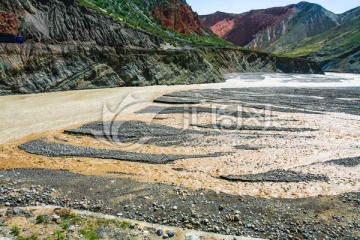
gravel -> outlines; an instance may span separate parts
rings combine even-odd
[[[254,150],[259,150],[263,147],[254,146],[246,145],[237,145],[233,147],[238,150],[251,150],[256,151]]]
[[[327,161],[326,163],[340,165],[346,167],[355,167],[359,165],[360,165],[360,156],[357,157],[347,158],[346,158],[334,160]]]
[[[154,113],[162,115],[167,114],[195,114],[204,113],[230,116],[244,118],[258,118],[261,120],[265,118],[266,117],[274,117],[274,115],[266,114],[257,112],[247,111],[238,111],[226,108],[225,109],[218,107],[203,107],[193,106],[175,107],[149,106],[135,113],[138,113],[136,114],[150,113]]]
[[[9,171],[2,172],[0,180],[0,206],[9,201],[12,207],[49,204],[116,215],[122,213],[122,217],[142,221],[218,233],[275,239],[359,239],[360,215],[358,208],[360,194],[356,193],[339,196],[323,196],[300,199],[270,199],[230,195],[201,189],[196,191],[157,183],[143,183],[128,179],[82,175],[63,171],[32,169],[17,169]],[[168,234],[166,229],[163,229],[163,234]],[[172,210],[173,206],[177,206],[177,210]],[[111,184],[115,179],[117,183]]]
[[[212,129],[232,130],[243,131],[243,130],[256,131],[275,131],[294,132],[303,132],[314,131],[318,131],[318,129],[308,128],[293,128],[281,127],[261,126],[249,126],[245,125],[227,124],[218,123],[216,124],[192,124],[192,126],[199,127],[199,128]]]
[[[195,158],[199,158],[216,157],[225,155],[227,153],[218,153],[199,155],[183,155],[161,154],[151,154],[131,152],[112,150],[91,148],[51,142],[47,142],[46,139],[38,139],[23,144],[19,146],[19,148],[29,153],[34,154],[47,156],[52,157],[86,157],[108,159],[124,160],[128,161],[149,163],[154,164],[163,164],[170,163],[176,160],[182,159]]]
[[[165,97],[160,97],[154,100],[155,103],[176,104],[198,104],[202,102],[198,100],[189,99],[185,98],[181,98]]]
[[[297,88],[273,87],[271,88],[235,88],[194,90],[167,94],[163,96],[185,99],[197,100],[209,103],[220,103],[230,105],[240,105],[244,107],[252,107],[261,109],[265,109],[273,111],[292,113],[319,114],[322,114],[326,112],[337,112],[360,115],[360,101],[347,101],[345,105],[344,102],[341,98],[351,99],[352,98],[356,99],[360,98],[360,87],[344,88]]]
[[[275,170],[263,173],[243,175],[232,175],[220,176],[221,179],[224,179],[229,181],[246,182],[305,182],[322,181],[326,182],[330,180],[327,176],[320,174],[304,174],[304,173],[287,170],[282,170],[279,169]]]

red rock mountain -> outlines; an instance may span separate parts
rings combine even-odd
[[[5,34],[9,34],[16,35],[18,32],[20,20],[20,18],[24,16],[25,14],[25,9],[28,5],[28,1],[24,1],[24,4],[21,4],[18,0],[14,0],[10,2],[0,9],[0,33]]]
[[[17,17],[15,14],[3,12],[0,12],[0,33],[3,33],[15,35],[17,34],[18,25],[17,21]]]
[[[240,14],[230,14],[219,12],[213,14],[201,16],[201,18],[207,28],[211,29],[216,34],[222,37],[226,40],[236,44],[236,45],[248,47],[253,49],[270,50],[269,48],[275,48],[321,33],[338,25],[338,16],[328,11],[319,5],[305,2],[301,2],[298,4],[260,10],[254,10]],[[277,45],[278,41],[282,44]]]
[[[204,33],[203,28],[205,28],[197,13],[193,12],[192,9],[185,1],[171,0],[173,4],[169,4],[155,7],[153,11],[152,10],[152,15],[156,20],[160,24],[179,33],[190,35],[194,33],[201,35],[205,34]]]

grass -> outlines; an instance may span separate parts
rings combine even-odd
[[[44,215],[39,215],[38,217],[37,215],[36,222],[38,224],[43,224],[48,223],[48,222]]]
[[[62,228],[63,229],[65,230],[69,228],[70,227],[70,223],[67,221],[63,221],[60,225]]]
[[[37,234],[33,234],[28,237],[19,237],[19,240],[38,240],[39,238]]]
[[[274,52],[276,54],[285,56],[290,57],[308,57],[315,54],[323,53],[323,56],[317,56],[322,61],[333,59],[353,50],[354,49],[359,46],[360,38],[360,31],[358,27],[360,23],[360,18],[359,16],[343,24],[333,28],[325,32],[315,36],[307,38],[301,41],[287,46]]]
[[[15,225],[11,228],[11,232],[14,236],[18,236],[16,237],[20,236],[20,230],[18,226],[16,225]]]
[[[94,240],[98,239],[98,237],[96,233],[93,229],[88,229],[84,228],[86,229],[80,229],[80,231],[79,231],[86,239],[90,240]]]
[[[63,232],[59,230],[55,230],[53,233],[54,236],[56,240],[64,240],[65,238],[65,236]]]

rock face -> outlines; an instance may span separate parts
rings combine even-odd
[[[321,67],[314,62],[309,60],[280,57],[265,53],[258,52],[254,52],[249,50],[237,50],[217,48],[218,49],[203,49],[207,56],[211,56],[209,59],[210,63],[215,66],[219,71],[223,73],[232,72],[263,72],[304,73],[302,72],[311,73],[322,73]]]
[[[193,12],[191,7],[183,1],[172,0],[172,4],[168,5],[156,6],[152,12],[152,15],[160,25],[164,26],[177,32],[188,35],[195,33],[201,35],[205,34],[203,30],[204,26],[199,17],[197,13]]]
[[[78,89],[130,86],[142,86],[158,84],[186,84],[219,82],[224,81],[222,73],[232,71],[266,71],[316,73],[322,73],[317,65],[306,61],[293,59],[286,61],[268,54],[256,54],[249,51],[241,51],[230,49],[189,48],[163,49],[164,42],[161,38],[149,34],[141,30],[130,27],[110,17],[85,7],[71,0],[57,0],[45,1],[39,0],[19,1],[12,1],[0,2],[1,9],[5,9],[7,14],[14,14],[12,21],[16,22],[12,30],[26,39],[26,43],[21,45],[13,43],[0,44],[0,94],[29,93]]]
[[[15,14],[4,12],[0,12],[0,32],[2,33],[6,33],[16,35],[17,33],[18,26]]]
[[[230,14],[219,12],[201,17],[206,27],[210,29],[219,36],[237,45],[257,50],[261,50],[294,57],[299,57],[317,61],[322,65],[324,70],[333,71],[360,72],[360,67],[358,63],[359,50],[357,50],[360,31],[358,27],[359,21],[359,13],[358,9],[354,9],[339,15],[332,13],[319,5],[305,2],[301,2],[295,5],[252,11],[240,14]],[[343,47],[339,48],[338,45],[343,43]]]
[[[224,37],[227,33],[234,29],[237,22],[241,15],[237,14],[231,14],[217,11],[216,13],[204,16],[201,16],[201,19],[207,28],[211,30],[213,32],[220,37]]]

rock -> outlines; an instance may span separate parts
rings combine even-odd
[[[72,232],[75,232],[77,230],[76,226],[72,225],[70,226],[69,226],[68,230]]]
[[[177,206],[173,206],[172,210],[174,210],[174,211],[178,209]]]
[[[200,237],[196,235],[192,234],[188,233],[190,234],[186,234],[185,236],[185,240],[200,240]]]
[[[213,225],[213,230],[216,234],[217,233],[220,231],[220,227],[219,227],[215,225],[214,227]]]
[[[204,219],[203,222],[206,226],[209,222],[209,220],[208,219]]]
[[[162,236],[163,234],[163,230],[162,229],[158,229],[157,231],[156,229],[156,233],[158,236]]]
[[[55,214],[52,215],[52,220],[55,221],[59,219],[61,219],[61,217],[59,215]]]
[[[188,223],[189,224],[185,224],[185,227],[189,229],[193,229],[194,228],[192,224]]]
[[[175,232],[172,230],[167,230],[166,233],[167,234],[169,238],[171,238],[175,236]]]

